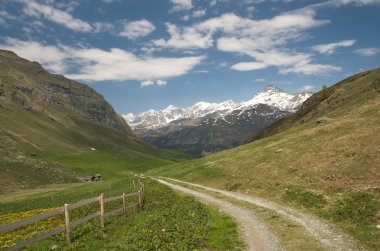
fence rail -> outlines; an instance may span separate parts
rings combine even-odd
[[[103,194],[100,194],[100,196],[88,199],[72,204],[66,204],[62,207],[17,221],[0,226],[0,234],[9,232],[51,217],[59,215],[63,213],[65,217],[65,225],[27,240],[21,242],[11,247],[4,249],[4,251],[9,251],[18,250],[41,240],[45,239],[62,232],[66,232],[66,239],[68,244],[71,245],[71,229],[92,219],[99,217],[101,227],[104,228],[104,219],[112,216],[124,214],[124,216],[127,216],[129,210],[136,207],[140,210],[142,210],[144,199],[144,184],[140,182],[140,189],[136,192],[114,196],[105,199]],[[73,222],[70,219],[70,211],[96,202],[99,202],[99,211],[86,216]],[[110,202],[120,200],[122,201],[122,207],[105,213],[104,204]],[[133,196],[137,196],[138,200],[137,203],[126,204],[126,199]]]
[[[11,231],[36,222],[50,217],[55,216],[64,212],[63,206],[54,210],[42,213],[39,214],[34,216],[23,219],[19,221],[7,224],[0,227],[0,233],[10,232]]]

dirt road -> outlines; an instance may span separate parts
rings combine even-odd
[[[161,179],[154,179],[159,182],[181,192],[189,194],[198,198],[207,204],[211,204],[217,206],[221,210],[235,219],[241,228],[243,236],[242,236],[247,247],[247,250],[255,250],[259,251],[272,250],[281,250],[279,242],[277,239],[260,220],[256,217],[252,211],[244,207],[236,205],[224,200],[216,198],[208,194],[197,191],[177,185],[168,182]]]
[[[273,202],[259,198],[254,197],[214,188],[208,187],[201,185],[168,178],[165,178],[166,180],[184,184],[194,187],[203,189],[211,192],[218,193],[231,198],[253,204],[273,211],[281,215],[291,221],[301,226],[314,238],[320,242],[322,246],[328,250],[340,251],[359,250],[364,250],[356,241],[349,236],[338,230],[314,216],[289,207],[283,206]],[[183,187],[160,180],[165,184],[169,185],[176,189],[183,189]],[[266,238],[270,236],[263,235],[262,240],[266,240],[270,242],[270,240],[274,241],[274,239]],[[277,244],[274,246],[265,246],[268,248],[278,249]],[[201,192],[202,196],[211,196]],[[267,230],[266,234],[273,236]],[[259,221],[256,217],[255,221]],[[195,192],[197,191],[189,190]],[[276,240],[275,243],[278,243]]]

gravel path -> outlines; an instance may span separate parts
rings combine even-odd
[[[212,188],[201,185],[168,178],[164,178],[166,179],[196,187],[221,194],[241,201],[248,202],[258,206],[272,210],[286,218],[300,225],[324,246],[329,250],[343,251],[364,250],[358,243],[349,236],[322,221],[316,217],[299,211],[295,209],[280,205],[276,203],[259,198],[253,197],[219,189]]]
[[[174,189],[191,195],[197,197],[207,204],[212,204],[216,206],[227,214],[235,218],[241,228],[243,234],[243,238],[247,247],[247,250],[255,250],[259,251],[272,250],[281,250],[279,242],[277,239],[258,218],[254,215],[252,211],[244,207],[235,205],[227,201],[220,199],[218,199],[208,194],[202,193],[194,190],[170,183],[166,181],[159,179],[153,178],[153,179]]]

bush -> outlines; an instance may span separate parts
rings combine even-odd
[[[322,93],[323,99],[327,99],[330,95],[331,97],[332,91],[332,90],[325,85],[324,84],[321,91]]]

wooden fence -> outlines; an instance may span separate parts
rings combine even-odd
[[[104,219],[108,217],[122,214],[127,217],[128,210],[137,207],[140,212],[142,209],[145,197],[144,184],[140,183],[140,187],[138,191],[132,193],[119,195],[107,198],[106,199],[102,193],[100,196],[78,202],[74,204],[64,204],[64,206],[57,208],[51,211],[46,212],[11,223],[0,226],[0,235],[28,225],[60,214],[64,214],[65,220],[65,225],[27,240],[21,242],[11,247],[4,249],[4,251],[9,251],[18,250],[39,241],[60,233],[65,231],[67,242],[70,246],[71,242],[71,234],[70,236],[71,229],[92,219],[99,217],[100,225],[104,229]],[[99,211],[95,213],[86,216],[73,222],[70,219],[70,211],[96,202],[99,202]],[[105,203],[111,202],[117,200],[122,201],[122,207],[105,213],[104,207]],[[136,203],[128,204],[126,203],[126,199],[133,196],[137,196],[138,199]]]

